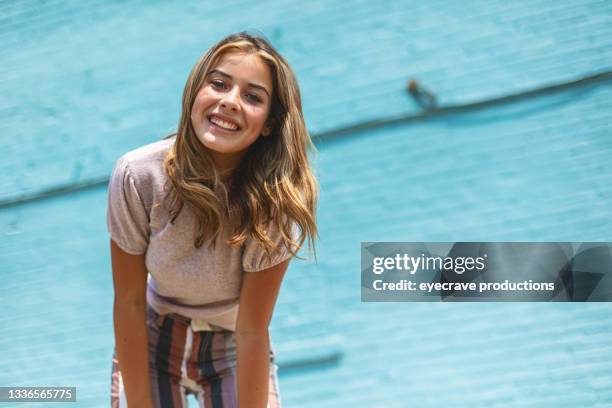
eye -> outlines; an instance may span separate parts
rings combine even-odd
[[[214,88],[219,89],[225,89],[225,84],[223,81],[219,80],[211,80],[211,83]]]
[[[248,99],[253,102],[260,103],[258,102],[262,102],[261,98],[257,95],[251,93],[246,95],[247,99]]]

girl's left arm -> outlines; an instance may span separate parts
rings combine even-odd
[[[269,336],[268,329],[283,277],[288,266],[289,259],[279,264],[259,272],[244,272],[240,296],[238,317],[235,335],[237,348],[237,382],[238,404],[239,408],[267,408],[270,369],[269,364]]]

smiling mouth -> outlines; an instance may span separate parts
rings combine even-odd
[[[214,126],[226,131],[238,131],[240,128],[236,124],[229,122],[223,120],[219,118],[212,115],[207,117],[208,121]]]

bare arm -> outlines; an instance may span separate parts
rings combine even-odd
[[[269,369],[269,338],[268,329],[283,277],[289,263],[288,260],[263,271],[244,274],[240,296],[239,311],[236,330],[237,356],[237,387],[239,408],[266,408],[268,400]]]
[[[144,255],[132,255],[123,251],[111,238],[111,252],[114,292],[114,323],[116,352],[119,363],[127,400],[130,407],[152,407],[151,390],[149,376],[147,334],[146,323],[146,293],[147,271],[145,266]]]

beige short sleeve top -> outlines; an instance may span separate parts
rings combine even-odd
[[[193,242],[196,223],[194,215],[186,205],[172,225],[165,198],[170,184],[162,162],[176,137],[172,137],[146,145],[126,153],[118,159],[111,175],[108,189],[107,225],[109,233],[114,242],[128,254],[145,254],[145,261],[148,272],[147,301],[159,314],[176,313],[230,330],[235,330],[241,282],[243,272],[257,272],[275,265],[291,257],[291,253],[281,242],[281,235],[273,227],[266,232],[277,245],[271,257],[266,256],[260,243],[254,238],[247,239],[244,244],[239,246],[226,244],[228,233],[222,230],[217,239],[215,247],[206,244],[196,249]]]

